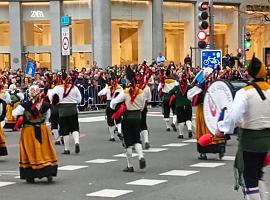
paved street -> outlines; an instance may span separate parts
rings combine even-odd
[[[105,123],[103,114],[80,115],[81,129],[81,153],[75,156],[73,143],[71,155],[60,155],[63,150],[63,146],[56,146],[59,162],[59,173],[52,184],[48,184],[45,179],[37,180],[37,184],[29,184],[18,178],[18,150],[19,132],[6,132],[8,146],[9,156],[0,158],[0,200],[12,200],[16,199],[27,200],[78,200],[85,199],[94,200],[111,199],[110,197],[121,200],[190,200],[232,200],[243,199],[241,193],[233,191],[234,181],[232,168],[233,164],[232,158],[235,154],[237,141],[235,137],[228,143],[226,157],[221,161],[217,159],[218,155],[209,155],[209,160],[203,162],[197,159],[196,144],[194,141],[186,139],[178,141],[176,132],[165,132],[165,125],[160,113],[153,111],[149,113],[148,122],[151,134],[150,138],[152,147],[149,151],[145,152],[147,167],[144,171],[139,169],[137,156],[134,159],[135,173],[125,173],[121,171],[126,165],[126,160],[121,155],[124,151],[119,141],[115,142],[109,142],[107,128]],[[266,181],[270,183],[270,172],[268,168],[267,172]]]

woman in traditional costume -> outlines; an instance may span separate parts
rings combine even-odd
[[[20,176],[21,179],[26,179],[27,182],[34,183],[35,178],[40,178],[47,177],[48,182],[52,182],[52,177],[56,177],[57,173],[58,164],[56,154],[52,141],[52,135],[50,130],[46,125],[46,120],[48,120],[50,116],[50,105],[41,95],[39,87],[34,85],[29,88],[29,100],[23,103],[16,108],[12,113],[13,116],[16,117],[20,116],[18,121],[22,122],[21,126],[22,125],[20,141],[20,156],[19,160]]]

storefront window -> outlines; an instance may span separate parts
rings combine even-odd
[[[26,54],[25,56],[33,60],[37,63],[37,68],[49,70],[52,67],[50,66],[51,60],[51,54],[49,53],[29,53],[31,54]]]
[[[51,39],[50,26],[49,21],[28,21],[23,23],[24,31],[24,46],[50,46],[51,44]]]
[[[163,28],[164,40],[164,46],[163,53],[166,58],[167,62],[173,61],[176,63],[183,63],[185,56],[190,53],[190,47],[194,47],[194,36],[193,38],[194,32],[194,9],[193,4],[189,3],[169,2],[163,2],[164,16]]]
[[[113,21],[112,24],[112,44],[113,60],[113,64],[116,65],[126,65],[134,63],[138,63],[138,22],[132,21],[134,22],[126,21]]]
[[[10,54],[6,53],[8,54],[3,53],[5,54],[0,53],[0,70],[8,70],[10,67]]]
[[[80,52],[78,53],[73,53],[70,57],[70,68],[72,69],[76,69],[74,70],[78,69],[79,71],[83,68],[86,67],[84,68],[89,68],[92,62],[92,57],[91,53],[88,53]]]
[[[72,41],[73,45],[86,45],[91,44],[91,24],[90,20],[86,19],[82,20],[72,20]]]
[[[10,32],[9,23],[7,22],[1,22],[0,20],[0,46],[9,46],[10,44]]]

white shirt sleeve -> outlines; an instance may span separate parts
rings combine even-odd
[[[10,104],[11,102],[11,100],[9,92],[6,92],[5,95],[6,99],[5,100],[7,104]]]
[[[112,109],[116,109],[115,108],[117,104],[122,102],[125,101],[125,96],[124,92],[121,92],[117,97],[111,100],[110,106]]]
[[[82,99],[82,97],[79,89],[77,88],[79,87],[74,86],[76,93],[76,99],[77,103],[81,103]]]
[[[23,115],[25,110],[21,105],[17,106],[12,112],[12,116],[16,117],[20,115]]]
[[[21,101],[25,100],[24,99],[24,94],[23,93],[19,93],[17,94]]]
[[[196,86],[192,87],[192,88],[188,90],[187,94],[187,98],[191,101],[193,100],[194,96],[196,96],[196,95],[201,93],[202,91],[202,89],[197,86]]]
[[[151,90],[149,86],[147,86],[144,90],[145,100],[147,101],[151,101],[152,97],[151,92]]]
[[[233,132],[234,128],[242,123],[243,123],[244,115],[247,110],[248,106],[247,101],[247,97],[244,90],[242,89],[238,91],[237,91],[234,99],[232,109],[230,110],[226,110],[225,113],[224,120],[218,122],[218,129],[226,134],[234,133]]]
[[[102,90],[98,92],[98,96],[102,96],[107,94],[107,92],[108,86],[106,85]]]

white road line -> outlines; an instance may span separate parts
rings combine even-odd
[[[126,183],[128,185],[148,186],[152,186],[163,183],[169,181],[167,180],[163,180],[147,179],[140,179],[138,180]]]
[[[166,172],[159,175],[166,176],[188,176],[199,172],[200,171],[186,170],[173,170]]]
[[[203,163],[205,162],[201,162],[193,165],[190,165],[190,167],[194,167],[207,168],[213,168],[225,165],[225,163],[212,163],[208,162],[210,163],[207,162]]]
[[[69,171],[77,170],[78,169],[87,168],[88,166],[73,165],[67,165],[65,166],[59,167],[58,170]]]
[[[104,189],[93,193],[86,194],[86,196],[91,197],[108,197],[113,198],[121,196],[125,194],[127,194],[133,192],[132,190],[122,190],[108,189]]]

